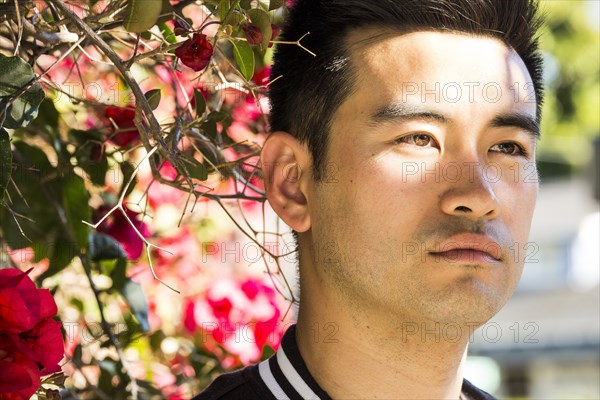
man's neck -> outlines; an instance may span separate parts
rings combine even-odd
[[[462,368],[465,362],[468,335],[456,336],[457,324],[445,326],[429,322],[407,322],[389,313],[382,312],[353,310],[327,295],[320,294],[306,298],[302,297],[297,328],[297,339],[299,350],[308,368],[321,387],[334,398],[446,399],[459,400],[462,383]]]

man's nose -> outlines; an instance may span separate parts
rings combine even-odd
[[[464,163],[462,165],[460,179],[447,185],[447,189],[442,195],[440,199],[440,206],[442,211],[449,215],[466,217],[474,220],[485,219],[494,219],[499,213],[499,202],[494,191],[493,184],[487,179],[484,166],[478,162]]]

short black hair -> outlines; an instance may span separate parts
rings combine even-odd
[[[285,44],[276,47],[271,75],[272,83],[269,87],[271,131],[287,131],[308,147],[312,157],[313,165],[312,175],[315,181],[321,181],[325,173],[330,128],[332,116],[352,90],[351,63],[341,62],[348,57],[345,39],[349,32],[362,27],[377,27],[403,31],[443,31],[458,32],[497,38],[516,51],[523,61],[532,79],[537,102],[537,118],[540,119],[543,96],[542,75],[542,59],[538,41],[538,33],[543,21],[536,0],[297,0],[290,9],[280,39],[286,41],[296,41],[310,31],[301,44],[315,53],[316,57],[298,46]]]

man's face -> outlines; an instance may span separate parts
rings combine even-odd
[[[333,116],[328,157],[329,167],[323,182],[314,185],[308,195],[313,246],[319,247],[317,269],[318,279],[358,310],[397,316],[409,321],[430,320],[442,322],[483,323],[496,313],[513,293],[521,274],[538,186],[534,162],[536,105],[530,76],[518,55],[502,43],[490,38],[437,32],[391,33],[369,41],[376,31],[363,30],[349,34],[350,58],[356,74],[353,83],[354,90]]]

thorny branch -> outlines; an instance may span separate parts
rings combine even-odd
[[[197,200],[201,197],[217,201],[222,208],[226,209],[223,200],[247,200],[265,202],[265,192],[250,182],[253,176],[261,177],[257,166],[248,175],[243,173],[240,163],[244,163],[244,158],[231,163],[224,154],[225,149],[220,141],[215,142],[207,137],[193,125],[184,125],[181,137],[197,137],[203,144],[204,149],[199,149],[192,141],[191,145],[217,173],[221,173],[221,168],[225,168],[236,183],[241,183],[242,189],[232,194],[217,194],[208,186],[193,182],[185,164],[179,158],[180,151],[176,144],[168,144],[163,134],[163,130],[141,88],[130,69],[133,64],[177,48],[181,43],[170,44],[166,43],[152,50],[137,54],[137,44],[140,43],[139,35],[135,36],[134,53],[130,59],[123,60],[105,39],[111,38],[118,39],[114,35],[104,38],[109,29],[120,26],[118,21],[98,23],[103,18],[113,16],[122,11],[122,7],[115,8],[111,5],[98,14],[81,17],[74,12],[71,5],[59,0],[46,0],[57,20],[49,26],[49,30],[37,29],[25,16],[27,9],[22,2],[16,1],[0,5],[2,20],[16,20],[20,33],[23,28],[26,33],[35,36],[47,49],[37,54],[51,51],[56,43],[74,43],[48,68],[31,83],[39,81],[48,82],[43,77],[63,59],[70,55],[76,47],[86,54],[82,44],[92,44],[114,65],[134,95],[136,102],[136,112],[134,120],[147,155],[143,159],[149,162],[153,176],[153,181],[187,192]],[[172,180],[164,178],[160,173],[156,159],[150,156],[156,152],[161,155],[162,159],[168,161],[178,172],[179,179]],[[173,6],[173,15],[181,16],[184,8],[200,2],[192,0],[184,0]],[[273,43],[299,46],[313,56],[316,55],[300,43],[309,32],[295,41],[282,41],[272,40]],[[261,245],[254,237],[258,232],[250,227],[252,235],[245,231],[230,212],[226,213],[246,236],[252,239],[256,244]],[[219,22],[215,15],[202,6],[207,13],[203,26]],[[128,221],[145,244],[148,256],[152,247],[157,247],[144,239],[126,215]],[[224,90],[230,84],[217,66],[215,71],[222,81],[219,87]],[[237,69],[219,47],[216,49],[230,68]],[[112,208],[106,216],[117,210],[124,213],[122,197],[118,204]],[[216,166],[204,155],[208,151],[220,162]],[[240,76],[245,86],[250,88],[253,95],[255,90],[247,80]],[[260,149],[256,145],[254,151],[248,157],[258,156]],[[132,184],[135,174],[125,186],[125,190]],[[261,246],[269,256],[278,257]],[[159,280],[150,262],[153,276]],[[246,194],[247,189],[253,191],[256,195]],[[228,39],[245,40],[242,38],[228,37]],[[15,53],[19,50],[16,44]],[[88,101],[76,99],[74,101]]]
[[[265,192],[251,181],[256,177],[262,178],[260,169],[246,160],[259,156],[259,144],[246,142],[224,144],[219,131],[216,138],[210,137],[200,127],[210,110],[193,118],[193,108],[186,92],[174,72],[175,63],[168,68],[179,86],[175,93],[180,93],[186,101],[185,109],[178,108],[174,123],[160,124],[138,81],[131,72],[132,66],[150,62],[170,62],[170,52],[180,46],[182,42],[170,43],[159,37],[162,43],[154,49],[134,34],[122,35],[122,17],[126,2],[108,2],[108,6],[94,15],[89,9],[80,14],[73,11],[74,4],[58,0],[46,0],[47,9],[40,11],[30,0],[10,0],[0,4],[0,50],[23,58],[41,72],[25,87],[9,99],[1,113],[4,114],[10,105],[33,84],[40,82],[68,96],[75,103],[99,106],[62,90],[47,76],[62,60],[83,54],[91,60],[95,59],[85,49],[92,45],[110,62],[96,61],[114,66],[135,97],[135,125],[140,133],[140,139],[146,152],[123,187],[117,203],[95,224],[82,221],[95,229],[114,212],[121,212],[140,239],[144,242],[151,272],[155,280],[179,293],[160,279],[154,269],[150,252],[152,248],[168,251],[148,241],[129,218],[124,208],[126,194],[132,186],[142,164],[148,162],[151,168],[152,180],[178,189],[188,194],[188,200],[203,197],[216,202],[241,232],[261,249],[266,270],[276,289],[293,304],[298,301],[281,269],[280,258],[288,254],[277,254],[263,245],[266,235],[281,236],[278,226],[276,232],[266,232],[263,214],[263,229],[257,229],[245,218],[240,200],[248,200],[262,203],[264,212]],[[256,98],[268,85],[259,87],[242,75],[240,70],[218,44],[221,38],[224,42],[246,39],[230,36],[221,25],[214,41],[218,62],[214,60],[197,78],[199,83],[203,74],[215,76],[218,91],[238,86],[241,91]],[[207,182],[199,182],[192,179],[180,146],[184,138],[211,169],[211,174],[234,180],[235,193],[220,194]],[[136,399],[140,390],[116,338],[105,317],[99,290],[91,278],[91,261],[83,248],[78,254],[99,308],[103,329],[117,352],[123,367],[131,382],[131,394]],[[74,234],[71,230],[64,209],[44,183],[40,182],[41,188],[69,239],[73,243]],[[184,8],[198,4],[207,15],[200,28],[213,24],[221,24],[217,16],[198,0],[183,0],[172,6],[173,16],[182,17]],[[168,161],[178,173],[176,179],[166,179],[160,172],[160,167]],[[131,57],[122,59],[112,47],[117,41],[132,51]],[[226,150],[242,145],[246,150],[241,158],[231,161]],[[270,41],[276,45],[297,45],[313,56],[317,56],[300,43],[307,33],[296,41]],[[57,58],[49,67],[42,68],[36,63],[39,57],[48,54]],[[230,209],[229,199],[236,201],[243,220],[239,222]],[[174,142],[167,133],[172,127],[178,131]],[[223,95],[216,106],[212,105],[212,111],[221,111]],[[266,261],[267,256],[276,261],[276,267],[272,269]],[[44,11],[51,14],[53,18],[45,19],[41,16]],[[264,130],[269,123],[263,114]],[[76,62],[74,67],[84,82]],[[17,215],[11,213],[18,227]],[[181,217],[187,212],[187,201]],[[143,51],[138,51],[139,45],[145,46]],[[76,7],[86,7],[83,2]],[[27,164],[22,158],[17,161]]]
[[[137,399],[139,388],[117,339],[112,331],[108,322],[104,314],[104,306],[100,298],[100,293],[96,287],[91,275],[91,266],[85,249],[78,249],[78,257],[82,263],[87,277],[94,294],[101,318],[101,323],[103,330],[108,336],[118,355],[124,370],[131,382],[131,391],[133,398]],[[32,179],[36,180],[44,195],[51,205],[61,224],[61,227],[66,236],[68,243],[77,243],[75,236],[66,217],[66,213],[61,204],[57,201],[55,197],[44,181],[40,180],[38,177],[31,173],[32,167],[24,169],[29,172]],[[14,155],[23,166],[29,167],[29,161],[24,158],[18,151],[13,151]]]

